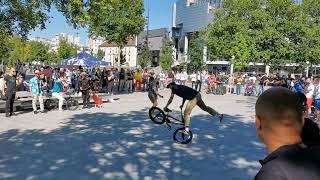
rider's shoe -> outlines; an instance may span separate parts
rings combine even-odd
[[[188,131],[184,129],[185,130],[180,130],[179,132],[186,135],[189,135],[189,132]]]
[[[217,117],[219,117],[220,124],[222,121],[224,116],[225,115],[221,114]]]

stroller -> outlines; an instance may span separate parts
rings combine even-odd
[[[254,94],[254,89],[255,87],[253,82],[249,82],[247,85],[247,86],[244,93],[245,96],[253,96]]]

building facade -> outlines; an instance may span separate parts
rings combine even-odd
[[[89,36],[88,38],[87,47],[89,52],[93,55],[97,55],[99,48],[99,46],[103,44],[105,41],[105,39],[101,37],[97,37]]]
[[[186,62],[188,59],[188,49],[189,45],[190,33],[197,32],[203,28],[207,27],[210,22],[214,19],[214,13],[217,8],[221,7],[221,0],[178,0],[173,6],[173,22],[172,35],[175,41],[175,45],[176,59],[181,62]]]
[[[151,67],[157,67],[159,66],[160,56],[161,49],[163,45],[163,39],[169,36],[168,28],[160,28],[162,29],[157,29],[146,31],[141,32],[138,36],[138,51],[144,44],[148,39],[148,45],[149,49],[151,52],[151,63],[150,61]],[[139,54],[138,57],[139,59]]]
[[[105,42],[98,47],[105,53],[105,55],[104,60],[110,62],[111,62],[112,66],[117,66],[119,61],[117,60],[120,58],[122,58],[123,63],[121,64],[120,65],[132,67],[136,67],[137,65],[137,39],[136,37],[134,38],[129,38],[127,43],[121,50],[122,53],[119,58],[119,55],[120,49],[116,43],[113,43]]]

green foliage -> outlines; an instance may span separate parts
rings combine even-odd
[[[144,41],[143,43],[138,46],[138,64],[142,67],[140,68],[145,69],[150,64],[151,60],[151,56],[152,56],[151,52],[147,43],[147,41]]]
[[[163,70],[170,71],[172,69],[173,61],[173,43],[171,39],[169,38],[164,38],[163,46],[161,50],[160,57],[160,65]]]
[[[91,19],[88,21],[89,33],[97,36],[104,37],[108,42],[112,42],[116,43],[119,47],[120,51],[118,56],[120,60],[119,64],[122,64],[121,60],[124,59],[120,57],[122,49],[127,42],[129,38],[135,37],[135,35],[139,34],[143,29],[145,24],[145,20],[143,16],[144,8],[143,0],[119,0],[107,1],[107,3],[103,0],[98,0],[96,1],[90,1],[91,3],[90,10],[88,11],[88,15]]]
[[[319,59],[320,35],[319,19],[320,11],[320,4],[318,0],[304,0],[301,5],[296,4],[291,0],[229,0],[224,2],[224,8],[217,11],[215,20],[208,26],[205,32],[205,37],[208,48],[208,52],[210,60],[221,59],[232,59],[234,56],[233,62],[237,68],[241,68],[247,66],[249,62],[264,63],[275,67],[290,63],[298,63],[303,64],[307,61],[314,63],[320,63]]]
[[[98,58],[96,59],[102,60],[104,58],[105,54],[103,50],[99,49],[96,56]]]
[[[59,47],[57,53],[59,58],[62,59],[66,59],[76,55],[77,53],[77,49],[79,49],[75,46],[71,44],[67,43],[68,42],[62,39],[60,39],[59,43]]]
[[[41,42],[32,41],[28,43],[31,47],[31,51],[29,56],[27,60],[27,62],[31,62],[33,61],[45,63],[51,62],[50,61],[49,47]]]
[[[189,44],[189,51],[188,53],[190,62],[187,64],[187,68],[192,71],[195,72],[200,71],[204,69],[206,64],[203,60],[203,45],[204,43],[199,33],[191,33],[189,39],[190,39]]]

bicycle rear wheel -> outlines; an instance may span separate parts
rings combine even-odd
[[[78,109],[79,105],[79,104],[78,100],[74,99],[75,98],[71,98],[66,101],[66,106],[67,110],[69,110],[74,111]]]
[[[58,100],[54,99],[47,99],[44,104],[45,108],[45,109],[50,111],[51,110],[59,108],[58,107]]]
[[[192,131],[189,130],[187,133],[184,133],[185,128],[184,127],[180,127],[182,128],[179,128],[174,132],[173,137],[174,141],[175,141],[180,144],[189,144],[187,143],[191,142],[192,138],[193,138],[193,134]]]
[[[163,124],[165,121],[165,115],[164,113],[160,108],[156,107],[152,107],[149,111],[149,118],[156,124]]]

